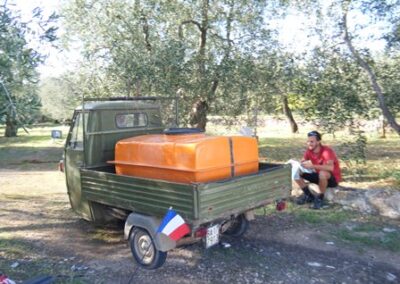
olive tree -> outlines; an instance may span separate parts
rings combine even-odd
[[[40,100],[37,94],[38,73],[36,69],[40,63],[44,60],[43,56],[29,45],[27,39],[27,35],[34,35],[34,31],[16,15],[7,7],[7,2],[3,2],[0,6],[0,112],[0,123],[6,125],[5,134],[6,137],[12,137],[17,135],[18,129],[26,124],[32,123],[35,117],[39,112],[40,104]],[[41,15],[41,9],[35,9],[33,15],[40,23],[41,30],[39,36],[38,41],[53,41],[55,38],[55,33],[56,29],[50,23],[57,17],[53,15],[48,19],[44,20]]]

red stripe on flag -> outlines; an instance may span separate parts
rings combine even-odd
[[[184,223],[173,231],[169,236],[172,239],[176,241],[183,237],[185,235],[189,233],[190,233],[190,229],[188,225],[185,223]]]

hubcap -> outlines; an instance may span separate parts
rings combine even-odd
[[[143,263],[147,264],[151,263],[154,257],[154,247],[151,239],[150,236],[142,232],[138,232],[135,236],[134,248],[137,253],[137,255],[141,258]]]

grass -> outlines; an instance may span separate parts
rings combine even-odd
[[[51,138],[51,130],[55,129],[62,130],[63,136],[65,139],[68,129],[69,128],[65,126],[49,125],[45,126],[35,127],[31,129],[29,134],[19,130],[18,137],[4,138],[4,127],[0,127],[0,168],[17,168],[21,170],[44,169],[52,169],[55,167],[49,164],[58,163],[61,157],[64,143],[64,139],[55,140]]]
[[[89,283],[82,279],[79,271],[72,271],[71,268],[72,264],[62,259],[44,255],[40,249],[25,241],[13,238],[11,234],[0,233],[0,272],[4,273],[10,276],[11,279],[18,282],[42,276],[51,276],[55,277],[56,281],[55,283]],[[11,267],[16,263],[17,267]]]
[[[15,258],[21,258],[27,255],[27,252],[34,252],[35,250],[31,245],[27,243],[22,241],[9,238],[5,238],[3,234],[2,233],[3,237],[0,236],[0,256],[2,257]]]
[[[360,245],[364,247],[382,248],[388,250],[396,252],[400,252],[400,242],[399,244],[400,236],[400,231],[390,232],[383,232],[379,226],[371,226],[371,224],[367,224],[365,228],[363,224],[360,228],[356,228],[352,230],[346,229],[344,228],[334,232],[334,235],[341,240],[347,242]]]
[[[119,243],[124,242],[122,229],[117,227],[112,227],[114,228],[96,228],[87,236],[89,237],[93,240],[95,240],[110,244],[115,243]]]
[[[354,217],[355,213],[350,211],[342,210],[336,208],[332,209],[328,209],[318,211],[316,210],[311,210],[304,208],[298,209],[296,213],[296,219],[300,222],[305,222],[309,224],[317,225],[326,224],[340,224],[345,221],[352,217]]]
[[[42,258],[40,259],[26,259],[18,262],[18,267],[9,269],[5,274],[18,283],[40,277],[52,276],[55,281],[50,283],[79,284],[90,283],[90,281],[85,280],[80,274],[80,272],[75,272],[71,270],[71,266],[66,263],[62,263],[46,258]],[[9,267],[14,263],[9,261],[4,261],[0,259],[0,267]],[[49,283],[51,282],[44,282]]]
[[[281,214],[288,215],[295,220],[296,223],[303,224],[312,228],[315,227],[319,228],[324,227],[321,231],[327,233],[326,238],[328,235],[330,240],[332,235],[340,242],[354,246],[359,246],[363,248],[374,248],[392,251],[396,252],[400,252],[400,226],[398,222],[392,222],[393,224],[388,223],[387,220],[383,220],[379,217],[375,216],[364,215],[354,211],[344,210],[337,206],[332,206],[326,209],[320,210],[311,210],[307,207],[303,206],[298,206],[288,201],[285,212],[277,212],[274,204],[268,205],[263,208],[256,209],[256,215],[277,215]],[[395,229],[386,233],[383,229],[388,226]],[[319,236],[323,239],[326,237]]]
[[[301,223],[305,223],[311,225],[336,224],[340,224],[346,221],[353,219],[359,219],[362,215],[354,211],[344,210],[337,206],[331,206],[330,208],[321,210],[311,210],[306,206],[297,206],[291,202],[287,202],[286,208],[283,214],[290,214],[294,216],[296,222]],[[275,204],[271,204],[261,208],[257,209],[256,212],[257,215],[261,215],[282,214],[277,212],[275,208]]]

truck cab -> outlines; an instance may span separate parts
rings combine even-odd
[[[85,219],[91,221],[97,221],[101,222],[109,212],[103,215],[105,208],[87,201],[81,192],[81,186],[80,169],[85,168],[107,166],[107,161],[114,160],[114,148],[117,141],[125,138],[139,135],[161,133],[164,128],[161,113],[160,101],[155,98],[149,98],[138,100],[114,100],[110,101],[94,100],[86,100],[83,105],[76,108],[74,112],[70,129],[66,141],[64,152],[64,164],[67,188],[69,198],[72,209],[79,215]]]

